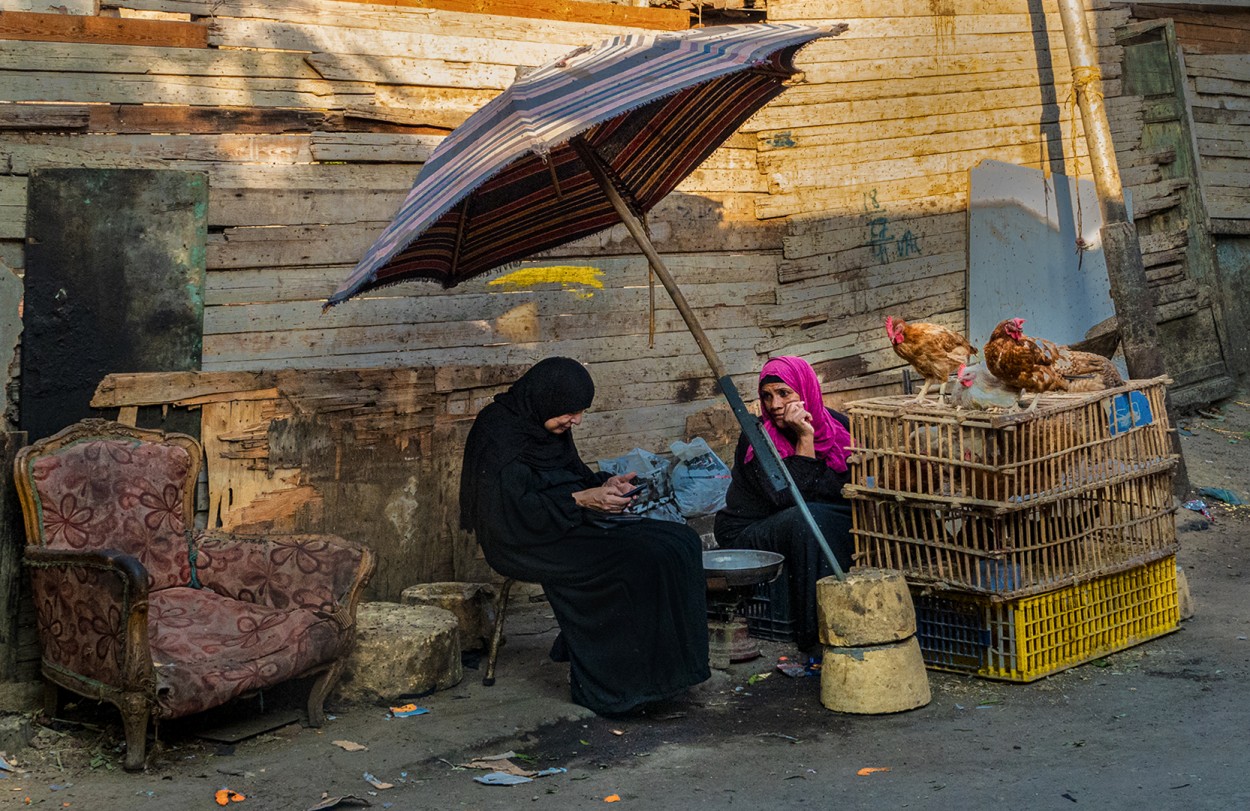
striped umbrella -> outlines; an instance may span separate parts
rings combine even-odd
[[[326,304],[327,308],[373,288],[419,278],[439,281],[445,287],[622,222],[630,231],[691,331],[774,490],[789,491],[837,576],[843,573],[791,476],[758,420],[751,415],[690,306],[649,239],[640,218],[671,191],[764,104],[781,93],[796,71],[792,58],[802,46],[818,38],[842,33],[846,25],[822,28],[790,24],[755,24],[717,27],[651,35],[628,35],[577,50],[520,78],[448,136],[432,154],[394,219]]]
[[[329,307],[371,289],[416,278],[436,280],[446,287],[611,226],[622,220],[576,147],[579,143],[590,149],[635,217],[648,211],[695,169],[754,112],[783,91],[795,70],[791,58],[807,42],[842,31],[790,24],[758,24],[725,26],[657,34],[630,34],[577,50],[522,77],[451,133],[430,157],[394,219],[326,303]]]

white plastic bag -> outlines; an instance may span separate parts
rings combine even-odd
[[[725,498],[731,479],[731,470],[711,449],[703,438],[697,437],[690,442],[676,442],[669,446],[676,460],[670,474],[675,501],[682,515],[687,518],[714,514],[725,506]]]
[[[685,523],[682,515],[675,502],[670,476],[671,461],[638,447],[622,456],[598,461],[599,470],[614,475],[636,473],[638,481],[646,480],[650,485],[640,496],[636,504],[628,508],[628,512],[654,519]]]

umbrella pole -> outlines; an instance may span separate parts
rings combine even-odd
[[[845,575],[793,479],[770,438],[762,429],[759,423],[747,410],[723,363],[707,337],[691,307],[646,233],[639,219],[621,196],[593,148],[580,137],[574,137],[570,143],[599,185],[648,260],[652,269],[670,296],[707,361],[743,432],[754,449],[770,483],[777,491],[788,490],[838,579],[844,579]]]

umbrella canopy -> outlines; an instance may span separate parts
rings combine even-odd
[[[325,306],[332,306],[366,290],[415,278],[434,279],[448,286],[621,222],[627,227],[682,315],[774,489],[789,491],[838,578],[844,573],[771,440],[747,409],[719,357],[639,220],[757,110],[781,92],[796,71],[792,59],[797,50],[812,40],[841,33],[845,24],[823,29],[785,23],[710,27],[671,34],[623,36],[575,51],[524,76],[458,127],[432,154],[395,218]]]
[[[790,24],[754,24],[713,27],[672,33],[620,36],[592,47],[583,47],[522,77],[451,133],[429,158],[395,218],[327,302],[328,307],[371,289],[416,278],[435,280],[448,287],[485,272],[598,231],[623,220],[576,146],[589,147],[632,213],[642,215],[668,194],[758,109],[782,92],[795,71],[793,56],[800,47],[817,38],[840,33],[844,26],[821,28]]]

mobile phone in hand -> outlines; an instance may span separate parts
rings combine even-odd
[[[630,490],[622,494],[622,497],[630,498],[649,488],[651,483],[647,481],[642,481],[643,482]]]

